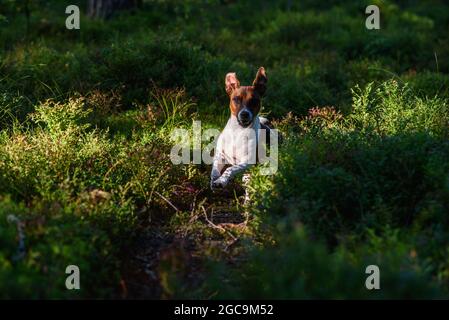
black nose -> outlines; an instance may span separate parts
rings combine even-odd
[[[242,111],[240,114],[241,119],[244,120],[248,120],[250,117],[250,113],[247,111]]]

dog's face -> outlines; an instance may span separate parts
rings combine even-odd
[[[265,93],[266,89],[267,78],[264,67],[260,67],[254,80],[252,86],[240,86],[240,82],[237,78],[236,73],[227,73],[225,80],[225,87],[230,99],[230,106],[231,114],[237,117],[238,122],[242,127],[246,127],[250,126],[260,110],[261,104],[261,99]]]

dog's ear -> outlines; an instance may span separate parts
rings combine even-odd
[[[225,88],[228,95],[231,95],[232,92],[239,87],[240,87],[240,83],[238,79],[237,78],[236,73],[228,73],[225,78]]]
[[[256,77],[254,81],[253,82],[253,86],[254,86],[256,91],[262,96],[265,94],[266,90],[266,85],[268,80],[266,74],[264,67],[260,67],[256,75]]]

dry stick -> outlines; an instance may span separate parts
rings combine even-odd
[[[171,206],[176,212],[180,211],[179,209],[170,202],[170,200],[169,200],[161,194],[159,192],[155,191],[153,192],[155,193],[159,196]]]
[[[196,219],[197,215],[194,215],[195,209],[196,204],[197,194],[195,194],[194,199],[192,205],[191,214],[190,212],[191,217],[189,221],[190,224],[194,222]]]
[[[14,257],[13,259],[16,260],[20,260],[24,258],[25,254],[25,235],[23,230],[24,224],[19,218],[12,214],[11,214],[7,216],[7,221],[11,223],[15,223],[17,228],[18,237],[18,241],[19,241],[17,253]]]
[[[196,208],[197,196],[205,189],[203,188],[196,192],[195,197],[194,195],[193,205],[192,203],[191,217],[189,221],[190,224],[194,222],[198,218],[199,214],[194,214]],[[199,205],[205,204],[203,203],[208,199],[204,198],[200,203]]]
[[[190,215],[191,215],[188,225],[186,228],[183,228],[183,238],[187,238],[187,234],[191,229],[192,224],[197,220],[201,212],[195,213],[197,198],[197,196],[205,189],[199,189],[201,190],[197,191],[194,197],[192,208]],[[205,198],[200,202],[199,206],[201,206],[206,202],[207,198]]]
[[[204,206],[201,206],[202,209],[204,213],[204,216],[206,220],[210,226],[216,229],[218,229],[226,233],[233,239],[233,243],[237,242],[239,240],[233,234],[224,228],[215,224],[211,221],[208,219],[206,211],[204,208]]]
[[[103,178],[103,186],[107,177],[108,178],[109,175],[111,171],[125,160],[119,160],[111,166],[106,173]]]
[[[164,170],[159,174],[158,179],[154,181],[152,187],[151,186],[151,191],[149,197],[150,198],[147,201],[148,206],[150,204],[152,200],[153,194],[155,191],[156,185],[157,187],[157,182],[159,182],[159,179],[170,169],[168,168]]]

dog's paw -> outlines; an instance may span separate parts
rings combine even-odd
[[[222,184],[218,183],[214,181],[214,182],[211,183],[211,189],[212,191],[216,191],[220,189],[224,189],[223,188]]]
[[[213,190],[214,190],[215,186],[214,183],[219,177],[219,176],[217,177],[211,176],[210,181],[210,189]]]
[[[223,189],[228,183],[229,182],[221,177],[215,180],[216,181],[211,181],[211,189],[214,190]]]

